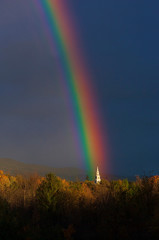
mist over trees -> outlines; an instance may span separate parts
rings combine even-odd
[[[47,174],[44,178],[35,174],[31,176],[27,177],[19,175],[15,177],[7,175],[0,171],[0,239],[39,240],[62,239],[71,240],[99,239],[118,240],[131,239],[146,239],[157,240],[159,235],[159,176],[138,178],[133,182],[129,182],[127,179],[114,181],[109,181],[103,178],[99,185],[87,180],[82,182],[78,181],[74,182],[65,180],[58,177],[53,174]]]

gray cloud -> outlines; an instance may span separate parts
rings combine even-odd
[[[8,157],[27,162],[38,163],[56,166],[77,166],[78,158],[70,123],[70,118],[65,97],[63,93],[57,70],[56,59],[50,52],[47,40],[44,35],[43,29],[40,30],[40,25],[33,14],[35,10],[32,1],[21,1],[19,0],[11,1],[2,0],[0,3],[0,30],[2,34],[0,40],[1,51],[0,56],[0,146],[0,157]]]

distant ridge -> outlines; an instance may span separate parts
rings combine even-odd
[[[84,170],[77,168],[70,167],[60,168],[55,168],[43,165],[37,164],[29,164],[15,160],[7,158],[0,158],[0,170],[3,170],[5,174],[16,175],[20,174],[21,175],[27,175],[25,176],[31,175],[36,173],[40,175],[40,176],[44,176],[48,173],[53,173],[61,178],[68,180],[74,181],[79,180],[83,181],[86,180],[86,175],[87,175]],[[109,180],[113,180],[124,179],[126,178],[130,181],[135,181],[136,178],[133,176],[124,177],[124,176],[111,175],[103,176],[103,178],[105,178]]]
[[[85,180],[86,176],[85,172],[81,169],[68,167],[62,168],[55,168],[41,165],[35,164],[29,164],[21,162],[16,160],[5,158],[0,158],[0,170],[2,170],[7,174],[16,175],[20,174],[24,175],[28,175],[36,173],[42,176],[43,176],[46,174],[51,172],[60,177],[69,180]]]

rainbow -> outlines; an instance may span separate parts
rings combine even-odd
[[[66,93],[68,102],[71,109],[73,123],[75,131],[74,133],[79,150],[80,156],[90,178],[93,179],[97,164],[100,169],[104,170],[107,157],[106,154],[106,142],[103,133],[102,122],[99,116],[97,105],[95,101],[95,96],[89,75],[86,69],[83,56],[82,56],[78,37],[71,19],[71,14],[68,10],[68,2],[65,0],[34,0],[37,8],[38,8],[43,20],[48,37],[50,48],[56,57],[58,72]]]

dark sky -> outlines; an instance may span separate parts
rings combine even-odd
[[[158,0],[151,1],[147,0],[83,0],[68,0],[78,27],[78,33],[81,37],[83,49],[98,97],[99,106],[105,123],[110,150],[110,163],[113,174],[134,175],[148,173],[153,170],[158,173],[159,165],[159,59],[159,4]],[[80,161],[75,151],[74,140],[71,134],[70,118],[59,81],[54,57],[51,54],[47,40],[38,11],[34,6],[32,0],[23,1],[19,0],[0,0],[0,7],[0,157],[7,157],[26,162],[44,164],[57,167],[68,166],[79,166]]]

